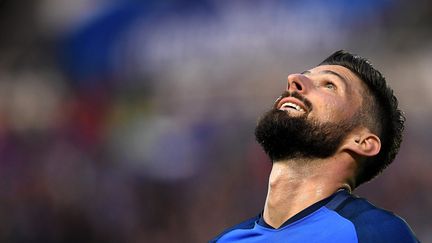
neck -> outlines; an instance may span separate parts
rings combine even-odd
[[[274,162],[269,180],[268,192],[264,208],[263,216],[266,223],[275,228],[279,228],[285,221],[309,206],[319,201],[328,197],[341,188],[346,188],[351,191],[349,180],[352,176],[352,168],[336,161],[324,160],[297,160],[291,160]]]

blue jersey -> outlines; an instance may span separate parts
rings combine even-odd
[[[419,242],[410,228],[404,220],[392,213],[376,207],[364,199],[354,196],[345,190],[341,190],[329,197],[310,206],[294,216],[287,221],[280,227],[276,229],[265,223],[261,214],[255,217],[237,225],[225,231],[210,242],[224,243],[225,242],[246,242],[250,243],[257,242],[268,242],[311,243],[315,242],[324,243],[336,243],[340,242],[347,243],[381,243],[404,243]]]

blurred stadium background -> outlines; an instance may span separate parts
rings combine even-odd
[[[432,115],[432,3],[428,1],[377,0],[329,1],[307,0],[235,0],[150,0],[144,1],[122,0],[35,0],[31,1],[1,0],[0,8],[0,242],[133,242],[205,242],[225,228],[260,212],[266,195],[266,186],[270,163],[254,140],[253,131],[257,119],[283,90],[289,73],[300,72],[317,64],[335,50],[346,49],[367,57],[384,73],[398,95],[408,118],[404,142],[400,153],[393,165],[379,178],[358,189],[357,193],[368,198],[374,203],[396,212],[408,221],[422,242],[432,242],[432,157],[430,146],[432,139],[431,119]]]

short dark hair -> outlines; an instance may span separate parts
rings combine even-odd
[[[343,50],[338,50],[318,65],[339,65],[347,68],[355,74],[365,83],[367,88],[363,93],[363,103],[361,109],[363,124],[380,137],[381,143],[381,150],[377,155],[366,159],[361,165],[356,177],[356,187],[363,183],[372,179],[384,170],[387,166],[391,164],[399,150],[402,139],[402,135],[404,128],[405,117],[398,106],[398,101],[394,94],[393,90],[388,86],[384,77],[379,71],[374,68],[370,62],[366,59]]]

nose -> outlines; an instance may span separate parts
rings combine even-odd
[[[300,93],[305,93],[307,88],[307,84],[309,80],[305,75],[301,74],[290,74],[287,79],[287,86],[286,90],[289,91],[296,91]]]

